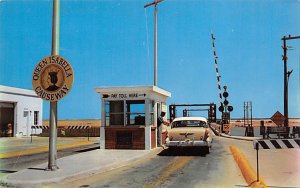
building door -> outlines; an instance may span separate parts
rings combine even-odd
[[[23,126],[23,130],[26,130],[25,134],[24,132],[23,135],[25,135],[29,136],[30,134],[30,124],[29,119],[30,121],[29,116],[29,111],[24,111],[24,120],[25,124],[24,125],[26,126]]]
[[[0,102],[0,137],[8,137],[13,136],[14,128],[14,103],[10,103]]]

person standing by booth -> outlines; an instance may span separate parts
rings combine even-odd
[[[157,119],[157,146],[162,146],[162,138],[161,140],[162,135],[162,131],[163,125],[165,125],[169,126],[170,123],[169,122],[164,120],[165,112],[161,112],[160,116]]]

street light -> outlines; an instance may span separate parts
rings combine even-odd
[[[146,8],[150,6],[154,5],[154,86],[157,86],[157,4],[165,0],[156,0],[153,2],[145,5],[144,8]]]

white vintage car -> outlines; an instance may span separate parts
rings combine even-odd
[[[166,141],[166,146],[170,149],[186,147],[198,147],[204,151],[206,153],[210,153],[210,150],[212,141],[212,137],[208,124],[207,119],[203,117],[181,117],[179,118],[175,118],[172,123],[170,128],[172,129],[168,130]]]

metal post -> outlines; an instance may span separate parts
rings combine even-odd
[[[88,142],[89,140],[90,134],[89,131],[90,133],[89,129],[90,131],[90,126],[88,126]]]
[[[244,101],[244,128],[246,124],[245,119],[246,119],[245,116],[245,107],[246,105]]]
[[[57,143],[57,101],[53,102],[50,102],[50,118],[49,122],[50,126],[49,145],[49,150],[48,167],[47,171],[48,170],[54,171],[58,169],[57,162],[56,164],[57,154],[57,147],[56,149]],[[60,4],[60,0],[53,0],[53,8],[52,29],[52,55],[58,55],[59,53],[59,24]]]
[[[32,137],[33,131],[33,127],[31,127],[31,142],[29,143],[32,143]]]
[[[259,143],[256,143],[257,157],[257,183],[259,180],[259,166],[258,155],[259,147]]]
[[[148,4],[143,7],[146,8],[150,6],[154,5],[154,86],[157,86],[157,4],[165,0],[154,0],[154,2]]]
[[[253,127],[252,116],[252,101],[248,102],[250,103],[250,112],[251,120],[250,118],[251,126],[252,127]]]
[[[57,162],[56,164],[57,154],[57,147],[56,149],[57,141],[57,102],[50,102],[50,127],[49,146],[49,151],[48,166],[48,170],[54,171],[58,169]]]
[[[157,4],[155,4],[154,13],[154,85],[157,86]]]
[[[244,122],[245,132],[245,136],[248,136],[248,126],[245,125],[247,125],[246,122],[246,102],[244,102]]]
[[[288,125],[288,96],[287,79],[287,51],[286,40],[286,36],[284,36],[283,39],[283,47],[284,53],[283,57],[284,65],[284,115],[285,119],[284,122],[284,126],[287,127]]]

